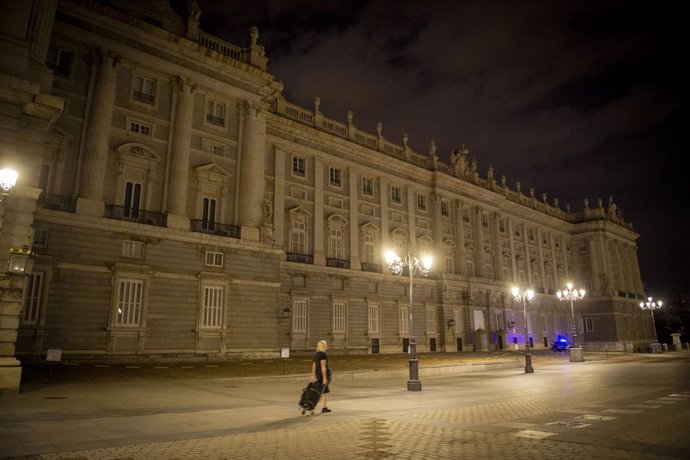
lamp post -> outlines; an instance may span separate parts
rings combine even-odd
[[[650,310],[652,321],[654,334],[654,338],[655,342],[652,346],[654,352],[654,344],[659,344],[655,325],[654,310],[662,308],[662,300],[655,301],[652,297],[648,297],[647,302],[640,302],[640,308],[644,310]],[[660,352],[662,347],[658,346]]]
[[[532,364],[529,340],[528,325],[526,305],[528,301],[532,300],[534,296],[534,291],[530,289],[524,289],[516,287],[512,287],[511,292],[516,302],[522,301],[523,305],[523,315],[525,323],[525,344],[526,348],[525,359],[525,373],[535,373]]]
[[[586,293],[585,289],[574,289],[573,284],[574,283],[568,282],[565,289],[557,291],[557,296],[560,301],[569,301],[571,309],[571,316],[572,332],[571,334],[573,345],[577,347],[577,330],[575,320],[573,302],[583,299]]]
[[[430,256],[423,256],[421,262],[415,257],[410,255],[409,250],[407,256],[403,259],[393,251],[387,251],[385,255],[385,259],[391,273],[398,275],[403,275],[405,267],[408,269],[409,283],[409,331],[410,331],[408,352],[409,358],[409,379],[407,383],[407,387],[408,391],[421,391],[421,381],[419,380],[418,361],[416,351],[416,340],[414,334],[413,299],[413,278],[415,273],[423,274],[427,274],[431,268],[432,260]]]

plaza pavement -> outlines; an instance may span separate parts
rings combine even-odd
[[[20,394],[0,394],[0,458],[53,459],[264,459],[368,459],[403,458],[440,459],[505,457],[531,459],[567,458],[616,459],[690,458],[687,426],[690,421],[690,387],[665,391],[650,400],[651,388],[633,386],[624,390],[595,384],[569,389],[567,399],[555,383],[567,372],[585,382],[597,380],[592,365],[614,363],[630,366],[632,372],[640,363],[677,362],[687,374],[690,352],[666,353],[662,355],[585,353],[585,363],[569,363],[566,353],[534,352],[535,374],[523,374],[524,356],[511,353],[439,353],[419,355],[423,392],[408,392],[404,389],[408,374],[406,355],[355,356],[330,356],[334,377],[330,414],[302,417],[295,406],[311,363],[308,356],[279,360],[253,360],[229,362],[146,363],[109,365],[94,363],[27,364]],[[655,417],[652,429],[649,417]]]

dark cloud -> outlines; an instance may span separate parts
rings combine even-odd
[[[409,133],[410,146],[425,153],[432,139],[444,159],[464,141],[478,161],[482,176],[492,164],[498,177],[506,175],[511,186],[520,181],[525,191],[530,187],[578,210],[586,197],[592,203],[611,196],[640,233],[639,252],[642,273],[649,293],[673,299],[678,291],[690,289],[690,279],[683,265],[690,251],[689,222],[684,199],[689,196],[680,155],[687,155],[687,81],[684,16],[675,2],[607,1],[407,1],[361,0],[344,2],[255,0],[251,3],[201,0],[203,28],[236,44],[247,44],[249,26],[258,26],[270,60],[268,69],[285,83],[284,95],[293,102],[310,108],[314,97],[319,95],[324,115],[344,122],[347,109],[353,109],[356,126],[372,133],[380,120],[385,138],[399,142],[403,133]]]

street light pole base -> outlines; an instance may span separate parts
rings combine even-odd
[[[420,391],[422,390],[422,386],[421,381],[417,380],[416,381],[410,380],[408,380],[407,385],[407,390],[410,391]]]
[[[526,354],[525,359],[526,360],[525,367],[525,373],[534,373],[534,370],[532,366],[532,359],[531,354]]]

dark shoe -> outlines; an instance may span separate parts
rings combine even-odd
[[[326,407],[323,407],[321,413],[329,413],[333,411]]]

